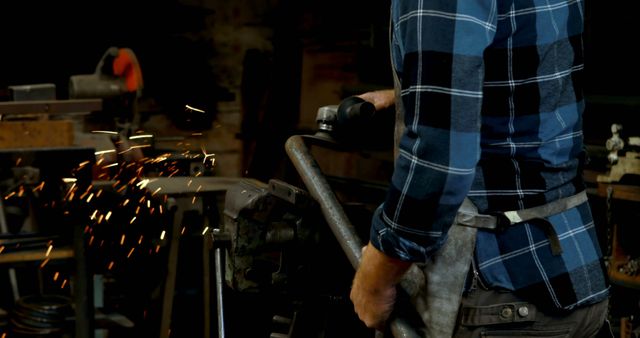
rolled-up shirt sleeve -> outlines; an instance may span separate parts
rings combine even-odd
[[[480,133],[484,69],[483,54],[496,35],[495,1],[392,1],[392,61],[398,80],[396,84],[404,115],[404,132],[400,138],[394,171],[385,201],[373,215],[370,241],[374,246],[389,256],[407,261],[424,262],[442,246],[459,207],[470,189],[480,155]]]

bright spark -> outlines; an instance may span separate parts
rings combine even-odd
[[[205,235],[209,228],[208,226],[205,226],[204,231],[203,229],[202,235]]]
[[[151,138],[154,136],[150,134],[140,134],[142,135],[137,135],[129,137],[129,140],[139,139],[146,138]]]
[[[96,156],[105,154],[110,153],[114,153],[117,151],[114,149],[108,149],[110,150],[106,150],[98,151],[94,152],[95,157]]]
[[[185,108],[190,110],[202,113],[205,113],[205,111],[201,109],[195,108],[188,105],[185,105]]]
[[[99,130],[90,131],[93,133],[103,134],[118,135],[118,132],[112,131]]]
[[[166,233],[166,232],[167,231],[163,230],[160,235],[160,240],[164,240]]]
[[[141,189],[147,188],[146,187],[150,181],[150,179],[144,179],[142,180],[135,185],[137,186]]]
[[[50,260],[50,258],[46,258],[40,265],[40,269],[44,268],[44,267]]]

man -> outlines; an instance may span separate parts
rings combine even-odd
[[[493,215],[494,228],[477,230],[470,277],[465,288],[454,337],[473,337],[481,335],[523,336],[533,331],[535,336],[592,337],[601,327],[607,315],[608,291],[600,250],[581,175],[583,156],[582,114],[584,107],[582,92],[583,61],[582,40],[584,9],[582,0],[491,0],[487,1],[421,0],[410,1],[392,0],[391,11],[392,61],[396,77],[396,105],[404,115],[404,130],[400,135],[394,173],[386,199],[374,215],[370,238],[353,281],[351,296],[356,312],[368,327],[382,329],[393,309],[397,285],[411,264],[428,262],[442,247],[463,201],[468,198],[482,215]],[[392,92],[382,91],[361,95],[381,108],[393,103]],[[504,215],[529,215],[521,219]]]

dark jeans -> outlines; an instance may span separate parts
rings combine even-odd
[[[608,337],[612,337],[608,324],[603,326],[606,320],[608,311],[608,300],[595,304],[582,307],[570,312],[559,314],[552,314],[543,312],[534,305],[518,298],[513,293],[488,290],[478,287],[463,298],[462,305],[458,319],[458,328],[453,337],[457,338],[476,337],[551,337],[555,338],[566,337],[586,338],[591,337],[600,337],[599,331],[610,331]]]

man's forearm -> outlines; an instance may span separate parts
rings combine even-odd
[[[354,278],[351,294],[351,299],[354,304],[355,310],[359,317],[368,327],[382,329],[392,310],[395,303],[396,291],[396,286],[412,263],[403,261],[387,256],[369,243],[363,252],[361,261]]]

